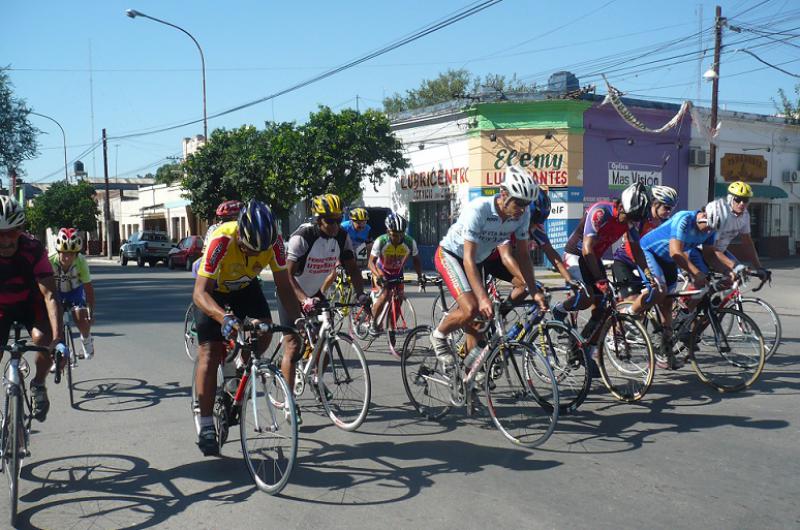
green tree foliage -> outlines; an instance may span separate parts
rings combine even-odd
[[[467,94],[479,95],[486,92],[506,94],[516,92],[529,92],[537,90],[535,84],[528,84],[517,78],[515,73],[510,79],[503,75],[493,74],[488,74],[482,78],[464,69],[451,70],[438,75],[435,79],[429,79],[423,80],[418,88],[406,91],[405,96],[397,93],[383,100],[384,110],[388,115],[445,102]]]
[[[783,116],[786,123],[795,125],[800,124],[800,84],[794,86],[795,95],[798,99],[793,103],[786,94],[782,88],[777,91],[781,102],[776,102],[773,98],[773,103],[777,111]]]
[[[163,165],[158,168],[155,174],[155,184],[165,184],[170,185],[181,180],[183,173],[180,163],[169,163]]]
[[[26,219],[31,232],[42,234],[47,227],[56,230],[62,227],[73,227],[83,231],[94,231],[97,226],[97,216],[100,212],[97,204],[94,199],[95,191],[92,185],[85,181],[80,181],[76,184],[59,181],[50,186],[45,192],[35,198],[31,207],[26,209]]]
[[[0,68],[0,167],[5,169],[14,168],[21,172],[19,165],[24,160],[32,158],[37,155],[37,143],[36,138],[40,131],[31,125],[28,118],[30,111],[23,100],[15,98],[13,92],[13,87],[4,69]]]

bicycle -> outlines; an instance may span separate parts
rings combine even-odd
[[[336,324],[336,332],[340,331],[344,322],[349,319],[352,327],[352,321],[350,308],[349,304],[353,301],[353,287],[349,277],[346,271],[341,265],[337,265],[336,270],[336,280],[324,295],[327,299],[339,305],[334,310],[334,322]]]
[[[416,327],[408,334],[403,345],[401,363],[403,384],[408,397],[419,414],[430,420],[438,420],[445,416],[453,406],[465,406],[468,416],[473,414],[477,404],[477,385],[482,384],[491,418],[496,428],[513,444],[529,447],[536,447],[544,443],[554,431],[559,416],[559,395],[555,377],[546,358],[528,344],[512,340],[507,337],[501,312],[503,304],[494,300],[494,319],[489,324],[493,331],[488,343],[474,361],[468,367],[452,347],[447,363],[437,357],[430,344],[431,326],[424,325]],[[536,302],[524,302],[516,305],[530,305]]]
[[[49,353],[49,348],[28,344],[26,339],[20,339],[22,326],[18,321],[13,324],[14,338],[10,346],[4,344],[3,351],[9,352],[11,357],[7,362],[4,370],[3,385],[5,389],[2,422],[0,426],[0,471],[6,475],[9,484],[10,526],[15,528],[17,517],[20,473],[23,459],[30,456],[29,443],[32,419],[32,401],[26,390],[25,380],[30,372],[30,366],[22,355],[26,352],[38,352]],[[55,382],[60,382],[60,377]]]
[[[296,410],[292,392],[279,369],[272,360],[265,360],[258,347],[258,335],[277,332],[297,335],[297,330],[288,327],[258,322],[249,318],[244,320],[235,340],[230,342],[225,357],[220,359],[217,381],[218,385],[213,408],[213,414],[220,450],[227,440],[230,427],[239,424],[241,446],[247,468],[257,487],[270,495],[278,494],[287,483],[296,459],[298,440],[298,430]],[[223,365],[232,362],[238,354],[247,361],[235,377],[225,379]],[[200,430],[200,409],[194,375],[192,381],[192,408],[197,434]]]
[[[71,408],[75,408],[74,390],[72,372],[78,365],[78,356],[76,352],[72,330],[72,311],[74,307],[64,303],[63,307],[64,337],[67,349],[71,353],[69,356],[69,362],[64,363],[64,368],[60,367],[60,361],[58,353],[56,355],[56,361],[55,365],[58,372],[66,372]]]
[[[385,330],[390,353],[400,359],[400,353],[397,347],[397,335],[404,335],[417,324],[416,313],[409,299],[404,294],[404,284],[409,283],[402,278],[392,278],[384,281],[381,291],[373,295],[373,303],[383,292],[388,290],[388,295],[380,315],[373,319]],[[362,307],[350,312],[351,328],[356,337],[364,341],[368,341],[367,347],[372,344],[376,337],[370,335],[369,328],[373,321],[372,310]],[[367,274],[370,282],[371,282],[371,275]]]
[[[355,431],[363,422],[367,415],[371,398],[371,382],[369,370],[365,356],[361,348],[349,335],[335,330],[334,313],[336,309],[345,306],[352,308],[360,305],[355,303],[341,304],[323,300],[317,306],[318,312],[297,320],[298,329],[302,329],[307,343],[303,358],[298,361],[295,372],[295,381],[293,390],[295,398],[302,396],[307,386],[311,388],[316,400],[321,402],[328,416],[335,425],[344,431]],[[279,345],[271,356],[270,362],[280,359],[278,355]]]
[[[185,352],[191,361],[195,361],[197,354],[197,349],[199,344],[197,336],[196,326],[194,314],[195,310],[195,306],[193,302],[191,302],[186,310],[184,320],[184,327],[183,331],[184,339]]]

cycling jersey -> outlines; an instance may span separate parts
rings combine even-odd
[[[341,223],[341,228],[347,233],[350,238],[352,245],[356,247],[364,243],[369,239],[369,235],[371,228],[369,224],[366,224],[364,229],[361,230],[357,230],[353,221],[351,220],[347,220]]]
[[[630,242],[626,237],[623,243],[615,252],[613,256],[615,261],[621,261],[632,267],[636,264],[634,258],[631,248]],[[640,223],[639,232],[640,237],[642,237],[660,225],[663,221],[659,218],[649,218]]]
[[[377,267],[389,276],[401,276],[403,268],[408,258],[418,255],[418,249],[415,240],[406,234],[398,245],[392,244],[389,234],[382,234],[375,242],[372,248],[371,255],[377,258]]]
[[[529,230],[530,237],[539,248],[540,248],[546,244],[549,245],[550,241],[543,224],[536,224]],[[500,260],[499,248],[495,248],[485,261],[487,262]],[[510,238],[501,245],[509,244],[513,248],[516,242],[516,237],[513,233]]]
[[[239,248],[238,239],[238,221],[232,221],[220,224],[211,235],[211,239],[204,251],[198,270],[198,275],[216,280],[215,292],[228,293],[240,290],[248,286],[260,273],[262,269],[268,265],[273,272],[285,270],[286,266],[286,255],[283,241],[280,236],[270,249],[261,252],[254,256],[248,256]]]
[[[335,237],[329,237],[322,233],[318,225],[308,223],[300,226],[290,237],[287,247],[288,260],[298,263],[294,274],[298,284],[306,295],[312,296],[320,290],[325,279],[335,268],[337,261],[344,261],[354,258],[353,246],[346,231],[340,229]]]
[[[675,239],[683,242],[685,252],[702,244],[714,244],[716,240],[716,232],[701,232],[697,226],[696,219],[698,211],[682,211],[675,214],[667,221],[644,236],[640,243],[643,250],[664,261],[672,261],[669,249],[670,240]]]
[[[84,284],[92,282],[87,261],[82,254],[77,254],[73,263],[67,271],[62,271],[59,259],[59,253],[53,253],[49,258],[55,276],[57,288],[60,293],[68,293],[74,291]]]
[[[495,200],[496,196],[491,197],[480,197],[472,200],[460,214],[456,223],[451,226],[439,245],[446,251],[463,260],[464,254],[464,242],[469,241],[476,244],[475,262],[480,263],[487,259],[496,247],[509,239],[512,234],[519,240],[529,240],[528,229],[530,222],[530,210],[526,208],[524,214],[519,218],[502,220],[496,208]]]
[[[565,252],[578,256],[583,255],[583,239],[587,237],[594,237],[596,241],[594,248],[594,254],[600,257],[618,240],[627,233],[629,241],[639,242],[639,231],[628,222],[620,222],[617,217],[617,210],[613,202],[601,201],[590,206],[583,216],[580,222],[571,235],[565,247]]]
[[[32,295],[36,296],[39,291],[37,280],[52,276],[53,270],[47,256],[46,250],[40,242],[27,234],[22,234],[19,239],[17,252],[11,257],[0,257],[0,308],[4,306],[9,307],[27,301]]]
[[[722,252],[726,251],[731,242],[741,234],[751,234],[750,217],[750,213],[746,210],[740,215],[736,215],[731,213],[721,229],[717,233],[717,239],[715,245],[716,249]]]

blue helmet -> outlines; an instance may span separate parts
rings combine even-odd
[[[242,208],[239,214],[238,221],[239,240],[249,249],[258,252],[267,250],[276,242],[278,235],[277,220],[269,208],[262,202],[252,199]]]
[[[551,200],[548,193],[542,188],[540,188],[540,192],[536,200],[532,202],[530,206],[531,216],[531,223],[540,224],[547,220],[551,212]]]
[[[408,224],[407,220],[402,216],[396,213],[392,212],[385,218],[385,225],[388,231],[400,232],[404,233],[406,231]]]

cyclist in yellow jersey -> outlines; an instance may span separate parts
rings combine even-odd
[[[238,221],[225,222],[215,229],[201,259],[193,294],[199,347],[195,385],[197,389],[200,412],[200,428],[198,445],[205,456],[216,455],[220,452],[213,422],[212,411],[217,383],[217,367],[225,351],[225,340],[235,336],[245,316],[271,323],[270,308],[256,279],[263,268],[269,266],[272,271],[278,298],[287,310],[297,315],[300,311],[299,303],[288,277],[284,244],[278,232],[276,219],[266,205],[252,199],[240,212]],[[301,347],[295,337],[287,336],[285,354],[282,364],[284,376],[294,371],[294,360]],[[259,347],[266,350],[272,336],[262,336],[259,340]],[[230,312],[226,312],[225,306],[230,306]]]

